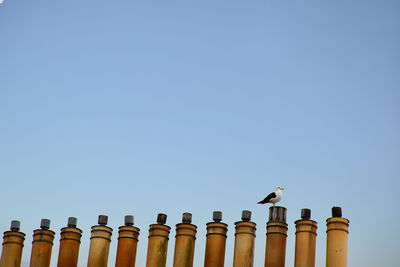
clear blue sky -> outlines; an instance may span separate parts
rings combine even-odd
[[[289,230],[286,261],[290,267],[294,259],[294,221],[300,218],[300,208],[311,207],[314,219],[319,223],[317,245],[317,266],[325,266],[325,221],[334,205],[342,206],[344,216],[350,219],[348,266],[398,266],[400,159],[400,1],[274,1],[59,1],[5,0],[0,6],[0,182],[1,232],[6,231],[12,219],[19,219],[27,236],[23,256],[25,264],[29,261],[33,229],[38,228],[41,218],[50,218],[56,235],[51,266],[56,267],[60,231],[69,216],[78,216],[78,226],[84,230],[80,256],[80,266],[86,266],[91,226],[97,223],[97,214],[107,214],[114,232],[110,253],[110,266],[114,266],[118,229],[127,213],[135,215],[136,225],[141,228],[137,266],[144,266],[147,244],[148,225],[154,222],[158,212],[168,213],[168,224],[173,227],[167,263],[172,264],[174,227],[185,211],[193,212],[193,222],[199,227],[194,267],[203,267],[206,222],[210,221],[213,210],[222,210],[229,229],[227,244],[226,267],[232,264],[234,222],[240,219],[241,209],[253,210],[253,219],[258,225],[254,266],[264,265],[266,207],[254,204],[279,185],[286,188],[281,205],[287,207]]]

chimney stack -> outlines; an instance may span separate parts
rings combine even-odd
[[[53,243],[55,232],[49,230],[50,226],[50,219],[41,219],[40,229],[34,230],[32,246],[30,263],[30,267],[49,267],[50,265],[51,256]]]
[[[14,219],[11,223],[10,231],[4,232],[3,241],[3,245],[0,262],[0,267],[16,266],[18,267],[20,266],[23,247],[24,244],[25,234],[19,231],[20,227],[20,222],[15,220]]]
[[[147,254],[146,267],[165,267],[166,265],[167,254],[169,235],[171,228],[165,224],[167,219],[167,215],[159,213],[157,217],[157,224],[153,224],[149,226],[149,230],[148,245]]]
[[[174,256],[173,267],[193,267],[194,250],[197,228],[197,226],[191,224],[192,220],[192,213],[183,213],[182,219],[182,223],[176,224],[176,230],[175,247]]]
[[[67,227],[62,228],[61,231],[60,246],[59,251],[58,262],[57,267],[76,267],[78,262],[80,242],[82,234],[82,230],[76,227],[77,225],[77,218],[73,217],[69,217],[67,223]]]
[[[266,243],[265,263],[265,267],[285,267],[285,261],[286,243],[288,226],[286,222],[286,215],[287,211],[285,207],[277,206],[271,206],[269,209],[269,220],[267,224]]]
[[[220,267],[224,266],[225,253],[227,233],[228,229],[228,225],[222,222],[222,211],[213,211],[213,222],[207,223],[206,247],[205,252],[205,262],[204,267]]]
[[[108,260],[109,250],[111,239],[113,229],[107,226],[106,227],[108,220],[108,216],[104,215],[99,215],[98,220],[98,225],[92,226],[91,237],[87,267],[107,267]]]
[[[134,226],[134,216],[128,214],[125,218],[125,225],[119,227],[119,232],[118,243],[115,267],[135,267],[136,256],[138,240],[139,233],[140,229]]]
[[[295,222],[296,227],[295,256],[295,262],[294,267],[314,267],[315,265],[316,238],[317,234],[317,222],[311,220],[311,209],[301,209],[301,219]]]
[[[349,220],[342,217],[342,211],[340,207],[332,207],[332,217],[327,219],[327,239],[326,262],[326,267],[347,267],[347,249]]]
[[[248,267],[252,267],[254,263],[254,245],[256,234],[256,224],[253,222],[251,222],[251,211],[243,210],[242,213],[242,221],[236,222],[235,225],[235,239],[234,254],[233,267],[241,267],[245,266]]]

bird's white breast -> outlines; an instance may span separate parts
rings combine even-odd
[[[282,197],[282,193],[281,190],[277,189],[279,190],[276,190],[275,195],[276,193],[276,197],[270,200],[272,203],[276,203],[280,201]]]

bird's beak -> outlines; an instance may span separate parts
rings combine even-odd
[[[280,187],[281,190],[284,190],[284,188]]]

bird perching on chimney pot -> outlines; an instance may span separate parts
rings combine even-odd
[[[266,198],[256,204],[261,204],[272,203],[275,207],[275,204],[281,200],[282,196],[282,191],[280,190],[284,190],[284,188],[277,186],[276,189],[276,191],[269,194]]]

